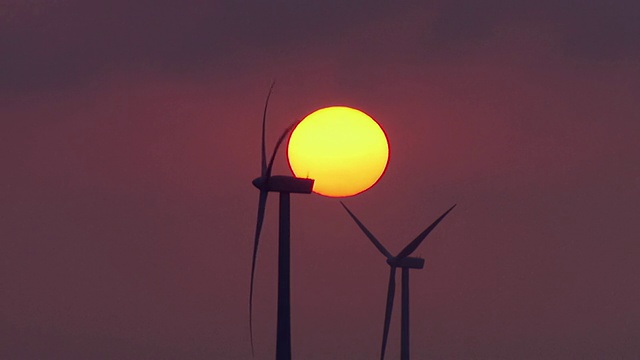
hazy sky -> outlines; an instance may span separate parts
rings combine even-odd
[[[636,1],[401,1],[393,5],[380,1],[128,1],[0,0],[0,239],[0,359],[250,359],[247,300],[258,191],[250,183],[260,172],[260,122],[263,103],[271,80],[276,79],[268,127],[269,148],[286,125],[323,106],[340,105],[356,106],[376,118],[390,137],[391,161],[383,178],[373,189],[344,201],[394,254],[453,203],[459,205],[415,253],[426,259],[426,269],[412,272],[412,354],[415,359],[637,359],[640,355],[640,125],[640,3]],[[293,352],[295,359],[371,359],[379,356],[388,266],[335,200],[315,195],[292,196],[292,296]],[[270,197],[257,270],[254,319],[256,359],[272,359],[275,350],[277,196]],[[399,310],[395,309],[387,358],[398,358]],[[289,173],[284,156],[278,157],[275,174]]]

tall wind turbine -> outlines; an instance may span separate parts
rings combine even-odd
[[[266,208],[268,192],[276,192],[280,193],[279,216],[278,274],[277,330],[276,360],[291,360],[290,288],[290,193],[301,193],[308,194],[312,192],[314,180],[289,176],[271,175],[274,160],[281,143],[294,126],[294,124],[285,129],[278,139],[270,159],[267,164],[265,139],[266,119],[268,104],[274,84],[272,83],[267,96],[264,109],[262,123],[261,170],[261,175],[252,182],[255,187],[260,189],[252,261],[249,300],[249,322],[252,353],[253,353],[252,311],[253,297],[253,290],[258,246]]]
[[[448,214],[456,205],[454,205],[444,213],[395,256],[390,253],[348,208],[342,201],[341,204],[377,249],[385,256],[390,267],[390,272],[383,330],[383,335],[380,359],[384,359],[392,311],[395,292],[395,274],[398,267],[402,269],[402,293],[401,316],[401,360],[409,360],[409,269],[422,269],[424,266],[424,258],[409,257],[418,247],[426,237]]]

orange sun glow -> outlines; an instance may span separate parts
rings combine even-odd
[[[289,165],[296,177],[315,179],[313,192],[330,197],[345,197],[355,195],[368,189],[376,183],[385,171],[389,157],[389,145],[385,133],[375,120],[363,112],[352,108],[341,106],[334,106],[317,110],[304,118],[293,131],[289,139],[287,154]]]

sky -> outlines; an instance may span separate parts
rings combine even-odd
[[[270,81],[277,81],[270,103],[267,132],[269,150],[285,126],[324,106],[351,105],[375,117],[389,137],[391,158],[383,178],[369,191],[343,200],[391,252],[397,252],[453,203],[459,204],[415,252],[427,265],[411,274],[411,352],[414,359],[637,359],[640,355],[640,244],[640,21],[638,1],[373,1],[206,1],[0,0],[0,165],[3,169],[0,196],[0,359],[251,359],[247,313],[249,281],[258,192],[250,183],[260,172],[260,120]],[[379,355],[389,266],[334,199],[313,195],[292,195],[292,338],[294,359],[373,359]],[[275,352],[277,196],[270,196],[259,255],[254,302],[255,359],[272,359]],[[399,358],[399,307],[392,320],[387,359]],[[277,158],[274,174],[290,174],[283,151]]]

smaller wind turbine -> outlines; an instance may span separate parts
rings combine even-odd
[[[409,257],[417,248],[426,237],[448,214],[456,205],[454,205],[444,213],[395,256],[390,253],[348,208],[345,204],[341,202],[342,205],[352,218],[373,244],[387,259],[386,261],[390,267],[390,272],[383,330],[383,335],[380,359],[384,359],[392,311],[395,292],[395,276],[396,268],[400,267],[402,270],[402,293],[401,316],[401,360],[409,360],[409,269],[422,269],[424,266],[424,258]]]

